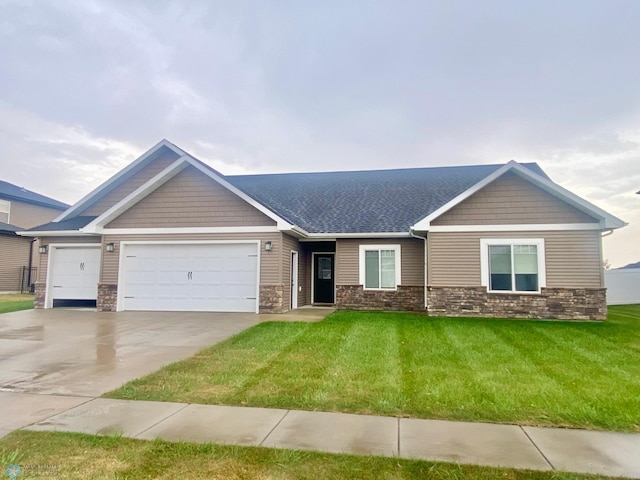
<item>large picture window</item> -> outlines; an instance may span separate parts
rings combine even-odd
[[[379,290],[396,289],[400,281],[400,245],[360,245],[360,282],[366,289]]]
[[[511,240],[499,239],[491,240],[481,240],[481,252],[482,258],[481,265],[482,281],[489,291],[502,292],[535,293],[540,292],[541,287],[546,286],[546,277],[544,271],[544,241],[540,239],[533,239]]]

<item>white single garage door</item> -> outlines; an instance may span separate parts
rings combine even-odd
[[[257,312],[258,272],[258,258],[257,243],[214,244],[124,244],[121,282],[123,310],[173,311]]]
[[[50,297],[54,305],[56,300],[97,300],[97,287],[99,279],[101,248],[97,246],[88,247],[82,246],[58,246],[50,245],[50,277],[49,281],[50,289]]]

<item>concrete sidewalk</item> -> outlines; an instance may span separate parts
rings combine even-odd
[[[187,441],[308,450],[327,452],[385,456],[548,471],[554,470],[640,478],[640,434],[633,434],[478,423],[459,422],[289,410],[104,399],[0,392],[0,410],[5,414],[0,422],[0,435],[24,426],[26,430],[80,432],[99,435],[120,434],[127,437],[152,440],[158,438],[170,441]]]

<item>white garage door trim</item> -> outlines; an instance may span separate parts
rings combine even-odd
[[[101,252],[101,243],[49,243],[48,246],[47,272],[46,279],[45,304],[45,308],[52,308],[54,299],[53,290],[53,273],[56,267],[56,255],[59,249],[75,249],[79,250],[88,249],[95,249]],[[99,282],[100,263],[99,259],[96,269],[98,273],[98,280]],[[97,299],[97,281],[96,283],[96,301]]]
[[[126,280],[126,271],[124,263],[127,255],[127,250],[129,246],[160,245],[235,245],[244,244],[255,245],[255,249],[257,258],[256,266],[255,291],[255,313],[259,313],[259,306],[260,302],[259,291],[260,288],[261,240],[197,240],[189,241],[185,240],[171,241],[158,240],[158,241],[141,240],[139,241],[124,241],[120,242],[120,252],[118,274],[117,312],[125,310],[125,294],[124,287]]]

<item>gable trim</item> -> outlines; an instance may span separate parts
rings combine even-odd
[[[58,222],[69,217],[74,213],[80,211],[107,191],[110,186],[124,178],[133,170],[161,149],[166,148],[181,156],[187,155],[184,151],[164,138],[137,159],[122,170],[117,173],[105,182],[89,193],[69,208],[62,212],[59,216],[52,220],[52,222]]]
[[[441,207],[411,227],[411,231],[434,231],[431,222],[471,196],[506,173],[511,171],[532,184],[579,210],[599,220],[598,226],[602,229],[612,229],[624,227],[628,224],[560,186],[511,160],[503,166],[451,200]]]
[[[173,163],[118,202],[79,231],[86,233],[102,233],[105,225],[113,220],[174,177],[188,166],[193,167],[231,192],[262,213],[276,222],[278,230],[289,230],[293,228],[291,224],[258,202],[224,180],[218,173],[202,164],[186,153]]]

